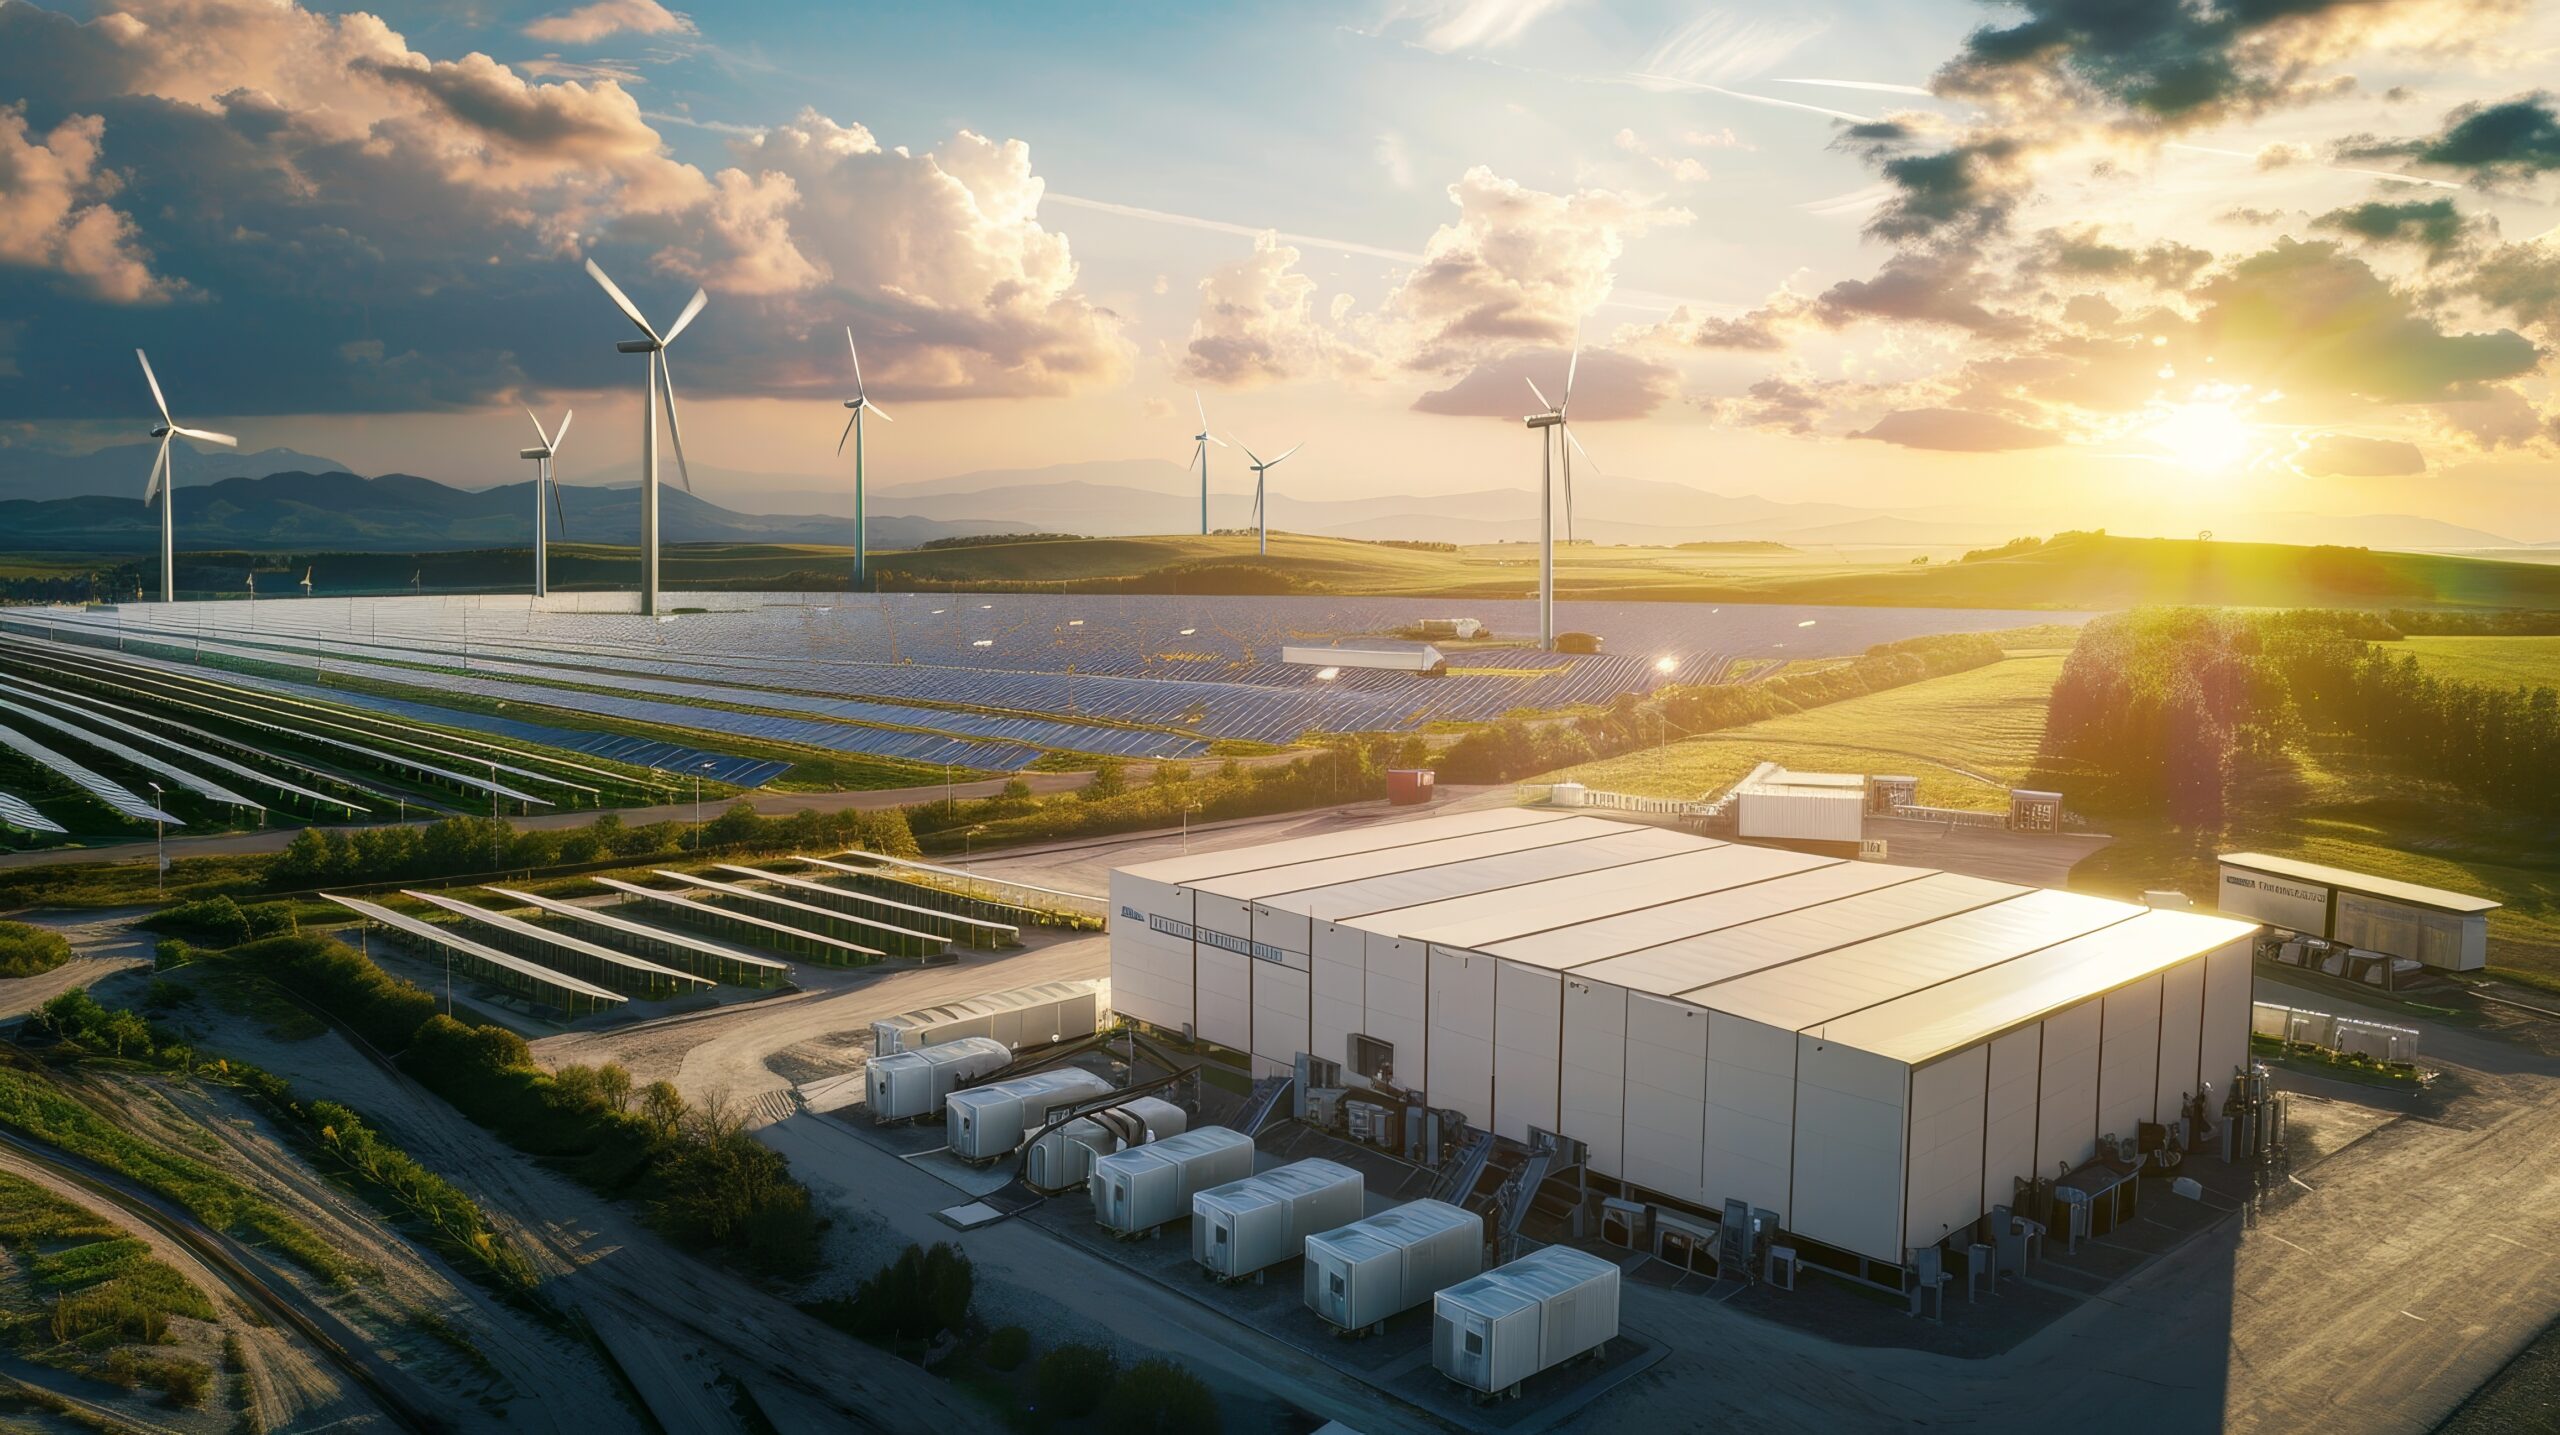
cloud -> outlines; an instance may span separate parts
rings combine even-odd
[[[1451,386],[1423,393],[1412,405],[1417,411],[1437,414],[1518,419],[1538,406],[1529,386],[1532,382],[1552,401],[1561,399],[1569,354],[1557,348],[1532,347],[1514,350],[1473,367]],[[1593,349],[1582,352],[1575,376],[1570,413],[1576,422],[1630,419],[1646,416],[1677,396],[1678,376],[1670,366],[1615,350]]]
[[[1643,57],[1637,68],[1642,75],[1700,83],[1729,83],[1756,77],[1828,28],[1828,21],[1800,16],[1789,18],[1746,18],[1724,11],[1709,11],[1665,36]]]
[[[1400,134],[1389,132],[1380,136],[1374,151],[1374,157],[1392,184],[1399,189],[1408,189],[1413,185],[1414,177],[1406,142]]]
[[[2371,438],[2345,433],[2330,432],[2307,436],[2289,460],[2294,471],[2310,477],[2389,477],[2421,474],[2427,468],[2424,454],[2415,444],[2404,441]]]
[[[2041,230],[2020,265],[2029,275],[2043,275],[2065,283],[2137,281],[2162,290],[2182,290],[2213,260],[2210,251],[2173,241],[2159,241],[2138,249],[2105,240],[2096,226]]]
[[[2027,145],[2012,137],[1992,132],[1938,149],[1926,148],[1927,137],[1918,120],[1897,119],[1846,126],[1837,145],[1874,163],[1887,187],[1887,198],[1868,223],[1867,233],[1892,243],[1976,244],[2002,231],[2030,188]]]
[[[2484,256],[2471,273],[2470,292],[2483,301],[2513,315],[2520,323],[2537,328],[2555,339],[2560,339],[2560,248],[2547,240],[2503,245]]]
[[[71,286],[112,303],[136,303],[168,297],[169,285],[152,273],[132,220],[105,201],[117,188],[115,176],[99,166],[105,122],[96,115],[69,116],[40,138],[31,134],[23,109],[0,107],[0,264],[57,276]]]
[[[2468,103],[2449,112],[2437,134],[2419,139],[2383,140],[2371,135],[2350,136],[2336,147],[2341,159],[2403,159],[2424,167],[2466,173],[2476,184],[2491,185],[2521,182],[2560,168],[2560,103],[2548,92],[2536,91],[2494,104]]]
[[[1983,279],[1967,257],[1906,254],[1890,259],[1873,278],[1841,280],[1824,291],[1814,303],[1813,312],[1821,322],[1837,329],[1866,319],[1941,325],[1986,335],[2019,333],[2023,326],[2019,318],[1987,309],[1976,296]]]
[[[1199,283],[1201,307],[1177,370],[1186,380],[1221,387],[1241,387],[1311,378],[1324,371],[1337,347],[1312,307],[1316,281],[1295,269],[1301,252],[1267,232],[1257,238],[1250,256],[1217,268]]]
[[[1772,375],[1753,384],[1744,396],[1710,400],[1701,406],[1720,421],[1736,426],[1764,428],[1800,435],[1811,433],[1827,409],[1821,385],[1794,376]]]
[[[1389,14],[1379,27],[1379,33],[1419,28],[1414,42],[1423,48],[1442,53],[1506,46],[1517,41],[1539,20],[1568,4],[1570,0],[1408,0]]]
[[[1852,439],[1870,439],[1905,447],[1952,452],[1999,452],[2056,446],[2062,441],[2059,434],[1992,414],[1945,408],[1924,408],[1889,412],[1869,428],[1849,434]]]
[[[2413,301],[2333,243],[2280,239],[2270,248],[2246,258],[2197,287],[2196,348],[2214,358],[2220,380],[2278,390],[2299,399],[2397,404],[2432,403],[2478,397],[2483,387],[2532,373],[2541,359],[2533,344],[2510,329],[2484,333],[2450,333]]]
[[[2313,220],[2313,227],[2341,232],[2374,245],[2402,245],[2422,249],[2431,265],[2451,257],[2474,226],[2448,197],[2424,201],[2372,201],[2328,212]]]
[[[523,33],[532,38],[561,44],[590,44],[623,33],[649,35],[692,33],[695,27],[688,17],[668,10],[656,0],[597,0],[559,14],[542,17],[525,26]]]

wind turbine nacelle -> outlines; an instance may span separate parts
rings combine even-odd
[[[658,341],[646,339],[616,341],[617,352],[628,353],[652,353],[663,347]]]
[[[1524,416],[1524,424],[1533,429],[1541,429],[1555,427],[1563,423],[1563,415],[1553,412]]]
[[[520,450],[520,458],[530,460],[546,458],[550,456],[549,450],[538,447],[528,447]]]

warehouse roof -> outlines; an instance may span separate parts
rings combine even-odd
[[[2126,903],[2041,888],[2016,897],[1727,981],[1683,998],[1727,1014],[1791,1030],[1802,1030],[2129,919],[2145,910]]]
[[[1381,822],[1346,830],[1189,856],[1170,858],[1120,869],[1126,875],[1169,884],[1183,884],[1267,867],[1444,839],[1474,832],[1565,820],[1576,814],[1557,810],[1510,807],[1415,821]]]
[[[2031,889],[1955,874],[1900,868],[1913,879],[1765,916],[1708,933],[1574,967],[1575,976],[1671,997],[1932,922],[1958,913],[2025,895]]]
[[[2256,929],[2253,924],[2188,912],[2145,911],[2124,921],[2023,957],[1962,976],[1828,1023],[1822,1039],[1915,1065],[1964,1049],[2232,943],[2246,940]]]
[[[2503,905],[2493,900],[2307,861],[2252,852],[2222,854],[2221,864],[2334,887],[2347,891],[2465,915],[2483,914]]]
[[[1626,954],[1640,952],[1791,911],[1833,903],[1872,890],[1932,877],[1929,870],[1859,862],[1837,861],[1738,887],[1728,888],[1489,945],[1484,950],[1503,959],[1551,969],[1578,968]]]
[[[1697,850],[1696,840],[1668,830],[1604,822],[1610,833],[1601,837],[1395,873],[1308,890],[1273,894],[1262,905],[1281,911],[1302,912],[1318,920],[1337,921],[1369,913],[1402,908],[1598,870],[1622,867]]]
[[[1779,794],[1829,797],[1840,796],[1855,796],[1863,800],[1864,776],[1856,774],[1793,771],[1773,763],[1763,763],[1737,785],[1737,791],[1746,794]]]
[[[1443,945],[1469,949],[1718,890],[1736,887],[1832,863],[1833,859],[1776,849],[1721,843],[1703,850],[1648,862],[1523,885],[1503,892],[1438,902],[1357,919],[1357,925]]]
[[[1202,893],[1249,901],[1408,871],[1432,868],[1482,857],[1550,847],[1627,834],[1627,825],[1595,817],[1570,817],[1563,821],[1509,827],[1383,849],[1335,855],[1310,861],[1284,862],[1182,884]]]

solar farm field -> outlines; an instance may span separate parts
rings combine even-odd
[[[2426,671],[2440,678],[2479,683],[2495,687],[2560,687],[2560,636],[2412,636],[2384,646],[2385,653],[2413,655]]]

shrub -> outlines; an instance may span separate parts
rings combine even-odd
[[[56,931],[19,922],[0,922],[0,977],[24,977],[55,969],[68,961],[73,954],[67,939]]]
[[[852,1298],[820,1304],[818,1313],[858,1338],[879,1343],[930,1340],[946,1330],[957,1331],[965,1327],[974,1286],[974,1268],[966,1255],[950,1243],[938,1243],[929,1250],[913,1243],[859,1286]],[[1019,1364],[1022,1352],[1017,1352],[1012,1363]]]
[[[1090,1344],[1072,1343],[1056,1347],[1041,1358],[1036,1366],[1034,1381],[1038,1409],[1054,1419],[1074,1419],[1094,1412],[1110,1392],[1117,1365],[1110,1351]]]
[[[247,913],[228,895],[178,903],[146,919],[140,924],[152,930],[190,938],[215,947],[231,947],[247,940],[252,936],[252,925]]]
[[[1198,1376],[1169,1361],[1150,1359],[1130,1368],[1113,1383],[1103,1406],[1102,1425],[1117,1435],[1218,1435],[1221,1416],[1213,1392]]]
[[[989,1338],[985,1355],[986,1363],[995,1370],[1009,1372],[1019,1367],[1029,1352],[1029,1333],[1021,1326],[1009,1325],[996,1329]]]

